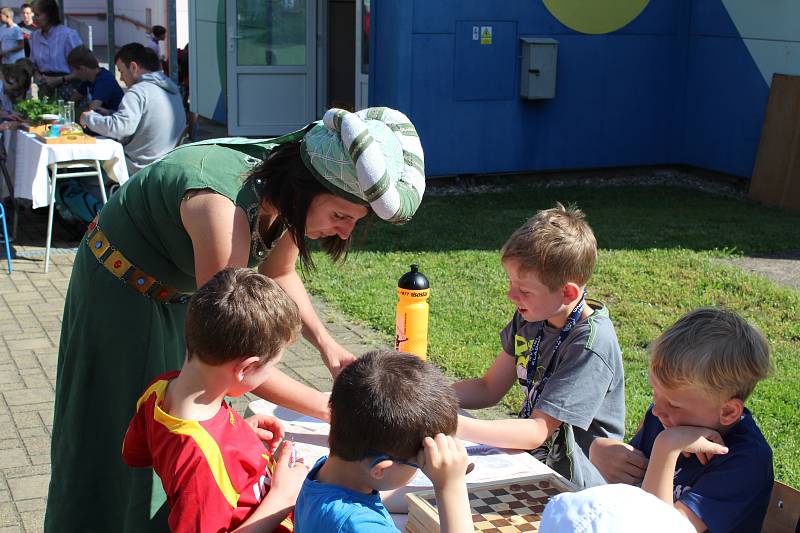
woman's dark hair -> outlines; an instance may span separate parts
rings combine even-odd
[[[32,8],[41,12],[46,15],[50,26],[55,26],[62,23],[60,11],[56,0],[35,0],[32,3]]]
[[[301,143],[297,141],[283,144],[274,148],[267,160],[254,170],[248,179],[255,181],[261,200],[266,200],[280,213],[278,221],[286,224],[294,242],[298,249],[302,270],[313,270],[314,266],[305,238],[306,217],[312,200],[320,194],[332,194],[311,173],[301,159]],[[337,236],[327,237],[320,239],[321,248],[335,261],[343,260],[348,252],[352,235],[344,241]],[[277,237],[276,233],[280,224],[275,224],[262,235],[264,242],[271,242]]]

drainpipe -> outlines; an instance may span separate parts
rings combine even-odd
[[[115,21],[114,0],[107,0],[107,31],[108,39],[107,37],[108,53],[108,69],[112,76],[115,76],[115,62],[114,60],[116,55],[115,36]]]
[[[167,34],[169,39],[169,61],[170,77],[177,85],[178,81],[178,62],[177,43],[176,0],[167,0],[168,20],[168,30]]]

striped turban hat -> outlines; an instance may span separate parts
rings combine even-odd
[[[305,164],[318,180],[333,193],[359,204],[368,204],[379,217],[392,223],[401,224],[410,220],[420,204],[425,188],[424,157],[418,135],[413,125],[403,113],[389,108],[378,107],[365,109],[354,113],[339,109],[331,109],[303,136],[301,153]]]

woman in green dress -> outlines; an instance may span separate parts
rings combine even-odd
[[[52,469],[45,523],[45,531],[165,531],[167,511],[162,485],[149,469],[129,469],[121,460],[121,442],[139,396],[154,376],[181,367],[185,354],[183,330],[187,300],[193,291],[225,266],[251,266],[275,280],[299,306],[305,336],[319,351],[323,361],[334,376],[355,358],[332,338],[317,316],[295,267],[298,256],[303,266],[311,266],[306,239],[319,239],[334,260],[344,257],[354,224],[370,212],[392,223],[406,222],[417,209],[424,191],[423,153],[413,126],[403,114],[387,108],[373,108],[354,113],[330,109],[322,120],[292,134],[270,140],[218,139],[180,147],[135,175],[109,199],[78,249],[65,304],[58,360],[55,409],[51,451]],[[274,402],[322,418],[327,418],[327,396],[275,371],[255,393]]]

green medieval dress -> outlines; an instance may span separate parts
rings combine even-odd
[[[52,471],[45,524],[46,532],[82,531],[130,532],[167,530],[165,495],[159,481],[149,469],[130,469],[120,457],[123,438],[140,396],[149,382],[161,373],[181,368],[185,354],[183,332],[188,296],[196,290],[193,245],[181,222],[180,203],[189,191],[209,189],[227,197],[247,212],[252,237],[248,266],[256,266],[266,258],[271,248],[258,235],[259,201],[254,182],[245,178],[278,143],[301,138],[304,131],[271,140],[221,139],[183,146],[136,174],[115,193],[101,211],[97,226],[90,229],[78,250],[65,303],[58,359],[55,409],[51,451]]]

